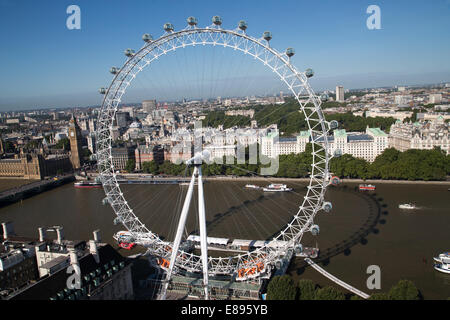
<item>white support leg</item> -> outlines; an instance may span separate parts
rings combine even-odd
[[[198,185],[199,219],[200,234],[201,250],[201,254],[203,270],[203,282],[205,293],[205,300],[209,300],[208,279],[208,253],[206,223],[205,212],[204,195],[203,191],[202,174],[201,168],[202,167],[198,166]]]
[[[161,300],[165,300],[168,286],[171,279],[172,274],[175,263],[178,253],[183,231],[185,227],[187,216],[189,209],[194,187],[196,175],[197,175],[198,171],[197,167],[195,167],[193,173],[189,186],[185,199],[180,218],[175,239],[173,244],[171,257],[170,262],[169,269],[167,273],[166,279],[161,296]]]

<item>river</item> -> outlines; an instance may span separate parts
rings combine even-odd
[[[302,242],[307,246],[317,246],[321,249],[320,264],[329,272],[348,283],[369,294],[377,291],[366,288],[366,280],[369,276],[366,272],[368,265],[378,265],[381,270],[381,291],[386,291],[400,279],[409,279],[413,281],[426,299],[445,299],[450,297],[450,275],[440,273],[432,269],[432,258],[442,252],[450,250],[450,193],[447,185],[421,184],[379,184],[376,191],[368,194],[355,191],[356,184],[349,183],[336,187],[330,187],[325,198],[333,203],[333,212],[326,214],[321,212],[315,219],[320,226],[320,236],[306,235]],[[305,182],[289,180],[285,183],[294,188],[294,192],[269,194],[256,190],[243,189],[247,181],[208,181],[205,185],[206,209],[209,236],[245,239],[266,239],[281,229],[297,211],[305,191]],[[101,204],[104,194],[102,189],[75,189],[71,183],[5,207],[0,208],[0,221],[13,221],[16,233],[23,236],[37,237],[39,226],[63,225],[66,239],[91,239],[93,230],[100,229],[102,240],[114,244],[112,235],[122,228],[114,225],[112,209]],[[168,239],[173,239],[177,221],[187,187],[175,185],[122,185],[124,194],[140,219],[153,231]],[[311,268],[305,268],[302,259],[295,259],[288,272],[296,278],[308,278],[322,285],[329,284],[328,280]],[[185,232],[190,233],[198,229],[198,220],[195,213],[198,203],[195,195]],[[419,208],[415,210],[399,210],[398,203],[414,202]],[[260,181],[253,182],[262,186],[268,183]]]

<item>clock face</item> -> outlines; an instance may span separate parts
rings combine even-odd
[[[73,138],[74,134],[74,133],[73,130],[70,134]]]

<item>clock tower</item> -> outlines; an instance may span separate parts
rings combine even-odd
[[[75,118],[73,114],[71,121],[70,119],[69,132],[69,136],[71,151],[70,158],[72,165],[74,169],[78,169],[81,167],[82,157],[81,153],[82,151],[82,137],[80,128],[77,123]]]

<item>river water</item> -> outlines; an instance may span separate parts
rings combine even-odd
[[[379,291],[366,288],[366,281],[369,276],[366,272],[368,265],[378,265],[381,270],[381,291],[386,291],[400,279],[411,279],[420,290],[425,299],[445,299],[450,296],[450,275],[439,273],[432,268],[432,258],[442,252],[450,250],[450,193],[447,185],[419,184],[378,184],[376,192],[364,193],[355,190],[357,184],[347,184],[336,187],[330,187],[325,198],[333,203],[332,213],[321,213],[315,218],[320,227],[320,236],[307,235],[302,239],[305,246],[317,246],[321,249],[320,265],[335,276],[369,294]],[[305,191],[305,183],[291,180],[284,182],[295,189],[292,193],[269,193],[243,188],[248,181],[209,181],[205,184],[206,212],[209,236],[245,239],[267,239],[278,232],[297,211]],[[75,189],[71,183],[0,209],[0,221],[13,221],[16,233],[21,236],[38,237],[37,227],[63,225],[66,239],[91,240],[93,230],[100,229],[102,240],[115,245],[111,235],[122,228],[114,225],[112,209],[101,204],[104,194],[102,189]],[[175,185],[122,185],[122,191],[140,219],[153,231],[168,239],[173,239],[187,187]],[[312,268],[305,267],[302,259],[295,259],[288,272],[296,278],[309,278],[323,286],[331,283]],[[194,194],[186,229],[186,235],[198,229],[196,211],[198,207],[197,194]],[[419,208],[415,210],[400,210],[397,204],[414,202]],[[263,186],[269,182],[256,181],[252,183]]]

